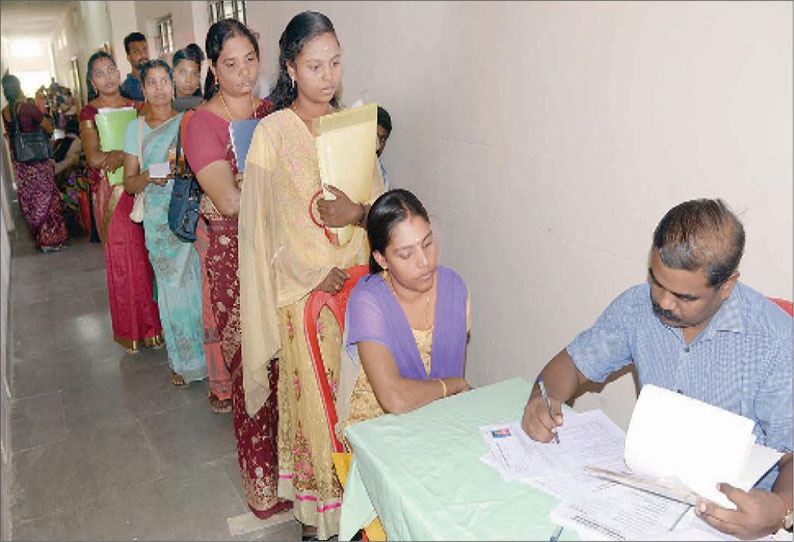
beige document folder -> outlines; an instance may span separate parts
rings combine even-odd
[[[334,113],[315,119],[313,126],[314,130],[320,174],[323,185],[323,198],[332,200],[336,198],[324,185],[331,185],[341,190],[355,203],[364,203],[369,199],[375,161],[377,116],[377,103],[372,103],[363,106]],[[329,228],[338,238],[340,245],[345,245],[352,237],[354,225],[340,228]]]

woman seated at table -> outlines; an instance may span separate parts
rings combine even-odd
[[[427,212],[416,196],[407,190],[397,189],[384,193],[373,204],[367,219],[367,232],[371,250],[370,275],[363,276],[352,291],[347,307],[343,358],[337,408],[340,420],[345,420],[339,428],[340,436],[347,425],[382,415],[387,412],[398,414],[408,412],[436,400],[471,389],[463,376],[470,323],[468,289],[462,278],[451,269],[437,265],[438,251]]]

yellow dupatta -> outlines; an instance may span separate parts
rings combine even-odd
[[[349,243],[341,247],[331,245],[323,231],[313,223],[309,214],[309,203],[321,185],[314,139],[301,119],[291,109],[283,109],[264,118],[254,132],[245,165],[238,221],[242,367],[247,412],[252,416],[259,410],[269,396],[268,361],[276,356],[281,346],[278,325],[277,309],[302,300],[324,279],[334,266],[343,269],[368,261],[369,249],[364,229],[356,228]],[[373,178],[370,203],[385,190],[377,160],[373,154]],[[296,334],[303,336],[302,330],[296,330]]]

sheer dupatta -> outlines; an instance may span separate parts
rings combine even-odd
[[[163,162],[169,160],[169,149],[175,145],[176,136],[180,126],[183,113],[179,113],[156,127],[144,136],[142,141],[140,162],[142,165],[141,172],[147,170],[152,163]]]
[[[426,372],[412,330],[403,310],[386,282],[378,275],[367,275],[361,278],[351,295],[347,306],[340,381],[336,404],[339,420],[345,420],[349,411],[349,402],[360,362],[357,347],[358,342],[372,342],[380,344],[389,350],[402,377],[411,379],[424,380],[453,377],[463,377],[467,339],[467,313],[468,291],[464,280],[451,269],[439,265],[436,272],[437,288],[436,307],[433,328],[430,374]]]
[[[309,213],[309,206],[316,191],[320,189],[320,177],[314,140],[301,119],[287,108],[272,114],[262,120],[254,132],[245,165],[238,222],[239,232],[239,270],[243,377],[247,412],[252,415],[263,405],[269,393],[267,364],[277,353],[281,346],[278,325],[278,309],[303,300],[328,274],[333,267],[345,268],[365,262],[370,255],[365,230],[356,228],[349,243],[342,247],[331,245],[323,230],[312,223]],[[375,155],[373,157],[373,178],[370,202],[383,192],[383,184]],[[303,337],[303,329],[293,332]]]

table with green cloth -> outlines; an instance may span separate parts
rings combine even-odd
[[[401,416],[389,414],[349,426],[345,433],[353,447],[354,454],[344,493],[339,540],[349,540],[378,514],[389,540],[548,540],[556,527],[549,521],[549,512],[559,503],[558,499],[521,481],[504,482],[496,468],[479,460],[488,450],[479,430],[480,426],[519,421],[533,384],[521,378],[515,378],[437,401]],[[573,529],[564,529],[560,540],[579,540]]]

